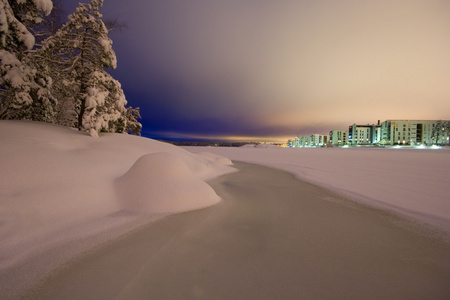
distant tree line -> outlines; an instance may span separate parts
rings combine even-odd
[[[172,141],[162,140],[160,141],[164,142],[178,146],[200,146],[204,147],[208,146],[217,147],[240,147],[246,145],[254,145],[256,146],[260,144],[259,142],[241,142],[223,141],[219,142],[209,141]]]
[[[63,24],[62,20],[65,15],[60,0],[0,0],[0,119],[20,119],[47,122],[77,128],[81,131],[89,132],[93,136],[98,136],[98,132],[124,132],[140,135],[142,125],[136,120],[140,118],[139,108],[128,107],[126,98],[119,82],[105,71],[109,68],[116,68],[117,62],[108,33],[112,29],[120,29],[125,26],[116,20],[104,22],[99,11],[103,4],[103,0],[92,0],[87,4],[80,3],[75,12],[68,16],[68,21]]]

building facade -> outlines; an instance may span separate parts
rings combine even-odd
[[[417,146],[421,145],[426,146],[437,145],[446,146],[450,146],[450,120],[387,120],[381,123],[378,121],[377,125],[358,125],[356,124],[350,125],[348,131],[340,130],[334,130],[330,131],[329,135],[313,134],[306,136],[301,136],[289,141],[289,144],[293,147],[321,147],[329,145],[334,146],[342,146],[347,145],[351,146],[392,145]]]
[[[316,134],[312,134],[308,136],[303,136],[297,137],[293,140],[289,140],[289,144],[293,147],[321,147],[326,146],[327,142],[327,137],[326,135]]]
[[[442,121],[434,120],[388,120],[381,123],[381,132],[382,138],[380,143],[386,145],[408,145],[412,146],[421,145],[434,145],[432,144],[446,145],[450,145],[448,129],[442,126]],[[443,122],[449,122],[448,120]]]
[[[340,130],[331,130],[329,134],[329,141],[328,143],[332,146],[343,146],[348,144],[348,131]]]
[[[326,135],[316,134],[311,134],[310,137],[310,146],[313,147],[321,147],[326,146],[327,142],[327,137]]]
[[[379,120],[377,125],[358,125],[354,124],[349,126],[348,135],[348,144],[353,146],[362,145],[373,145],[378,143],[381,139],[381,128]]]

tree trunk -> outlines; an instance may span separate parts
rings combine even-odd
[[[81,49],[80,58],[81,56],[81,73],[79,77],[80,83],[80,94],[81,98],[80,100],[81,102],[80,111],[78,115],[78,130],[81,131],[83,126],[83,124],[82,123],[86,107],[86,93],[87,87],[85,83],[86,79],[86,73],[84,65],[84,51],[86,43],[86,41],[87,29],[85,29],[82,42]]]
[[[0,119],[3,119],[6,114],[12,99],[13,98],[8,95],[7,96],[8,91],[5,91],[5,95],[1,95],[0,98]],[[2,92],[5,90],[1,90],[0,92]]]
[[[78,130],[81,131],[82,129],[82,122],[86,107],[86,101],[87,100],[83,99],[81,101],[80,113],[79,111],[78,118]]]

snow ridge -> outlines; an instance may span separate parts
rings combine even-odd
[[[100,243],[169,214],[198,209],[216,204],[220,199],[205,180],[234,171],[229,160],[215,155],[210,157],[190,153],[178,147],[149,139],[123,134],[102,134],[98,139],[70,128],[50,124],[22,121],[0,121],[0,200],[0,282],[0,299],[8,298],[47,274],[67,259]],[[21,282],[16,280],[19,275]]]

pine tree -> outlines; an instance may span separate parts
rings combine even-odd
[[[128,107],[126,112],[125,113],[125,121],[126,125],[125,130],[130,134],[137,135],[141,135],[142,124],[140,122],[136,121],[141,118],[140,111],[139,107],[135,108]]]
[[[126,100],[119,82],[106,72],[105,68],[115,68],[117,63],[115,53],[112,48],[112,42],[108,36],[108,30],[102,20],[102,16],[99,10],[103,4],[103,0],[93,0],[88,4],[79,4],[75,12],[69,16],[69,20],[54,35],[43,42],[41,56],[46,58],[53,69],[61,73],[56,76],[60,82],[53,82],[54,90],[59,94],[58,98],[71,99],[77,118],[76,123],[79,130],[88,131],[93,136],[97,136],[99,131],[116,132],[119,127],[115,125],[121,119],[125,118],[126,112]]]
[[[55,34],[58,29],[61,28],[67,18],[68,14],[63,6],[63,0],[52,0],[53,4],[53,8],[50,14],[44,17],[42,21],[38,24],[31,24],[29,30],[35,38],[35,48],[40,49],[44,40]]]
[[[36,83],[36,70],[29,65],[27,61],[27,51],[33,48],[35,41],[34,37],[27,28],[31,24],[36,24],[41,22],[44,14],[49,14],[52,9],[52,0],[0,0],[0,118],[33,118],[28,115],[34,112],[33,106],[40,106],[33,100],[47,101],[41,88],[47,84],[38,79],[41,84]]]
[[[140,110],[138,106],[138,108],[127,107],[125,112],[120,119],[113,123],[114,129],[115,127],[115,132],[126,132],[133,135],[141,135],[142,124],[137,121],[137,120],[141,118],[140,114]]]

